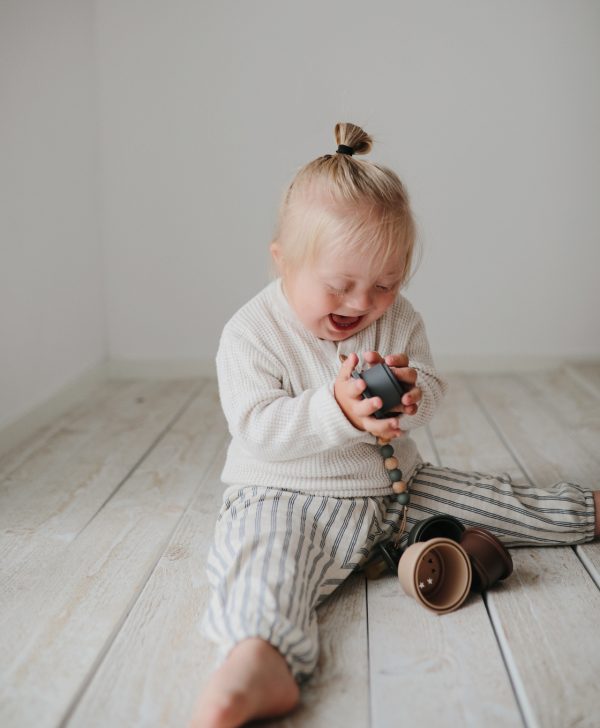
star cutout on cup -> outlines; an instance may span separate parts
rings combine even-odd
[[[419,583],[419,588],[422,589],[425,587],[425,584],[422,582]]]
[[[433,584],[433,578],[429,577],[427,580],[428,584]]]

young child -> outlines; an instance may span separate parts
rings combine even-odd
[[[318,659],[317,606],[353,571],[364,566],[378,543],[392,539],[404,547],[412,525],[439,512],[457,517],[465,526],[480,526],[493,532],[506,546],[575,544],[590,541],[600,532],[600,493],[566,481],[544,489],[514,484],[509,478],[439,467],[423,462],[409,431],[428,423],[444,396],[446,383],[435,370],[421,316],[399,292],[410,276],[416,232],[406,190],[394,172],[381,165],[354,158],[371,150],[372,139],[355,124],[336,124],[337,153],[321,156],[300,169],[283,197],[271,253],[280,275],[232,316],[222,332],[217,358],[220,398],[232,437],[222,477],[226,487],[206,568],[213,595],[203,621],[203,634],[221,646],[223,661],[202,692],[192,724],[195,728],[238,726],[253,718],[283,715],[299,702],[299,684],[313,672]],[[365,382],[350,376],[362,357],[362,367],[385,361],[407,389],[396,417],[380,420],[372,415],[383,405],[377,397],[362,399]]]

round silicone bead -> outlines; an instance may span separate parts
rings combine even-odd
[[[408,488],[407,483],[401,480],[402,481],[395,482],[393,483],[392,488],[394,492],[398,494],[402,493],[407,492]]]
[[[380,449],[380,451],[383,457],[386,458],[393,456],[394,452],[394,450],[392,446],[388,444],[387,445],[383,445]]]
[[[393,469],[388,471],[388,474],[393,483],[402,480],[402,474],[401,470],[397,469]]]
[[[410,499],[409,493],[408,492],[404,492],[397,495],[396,496],[396,501],[401,505],[407,505]]]
[[[384,460],[384,465],[387,470],[392,470],[397,468],[398,466],[398,461],[396,457],[389,457]]]

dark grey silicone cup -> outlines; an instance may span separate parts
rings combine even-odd
[[[396,378],[388,365],[384,363],[380,363],[360,372],[354,371],[351,376],[357,379],[362,378],[365,382],[367,386],[362,394],[362,398],[370,398],[376,396],[380,397],[383,403],[381,408],[374,413],[374,416],[379,419],[391,418],[398,415],[392,411],[394,407],[399,405],[402,397],[405,392],[409,391],[410,386],[401,382]]]
[[[436,515],[419,522],[412,528],[409,534],[407,546],[411,545],[416,542],[425,541],[433,538],[442,537],[449,538],[457,542],[461,541],[462,535],[465,530],[464,525],[457,519],[452,516],[446,515]]]

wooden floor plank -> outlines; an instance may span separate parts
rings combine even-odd
[[[11,533],[30,533],[38,530],[43,523],[45,533],[55,529],[63,539],[78,531],[81,516],[79,506],[88,491],[94,494],[92,507],[100,505],[106,496],[97,485],[99,478],[112,485],[120,480],[148,449],[182,407],[199,390],[199,381],[147,382],[141,395],[139,386],[127,392],[125,397],[110,403],[100,411],[89,410],[86,415],[61,428],[14,471],[0,483],[0,529],[10,529]],[[74,525],[64,527],[65,514],[73,512],[72,502],[78,507]],[[99,464],[112,469],[108,477],[98,470]],[[57,514],[61,516],[60,525],[54,521]]]
[[[0,648],[0,724],[56,726],[93,673],[163,553],[173,531],[195,492],[201,479],[227,436],[215,385],[211,385],[182,415],[134,473],[67,547],[58,562],[44,574],[39,573],[16,594],[0,615],[3,638]]]
[[[587,388],[589,392],[600,399],[600,364],[596,362],[592,363],[571,364],[565,367],[567,374],[575,379],[583,386]]]
[[[72,404],[63,413],[27,435],[15,445],[0,456],[0,488],[2,482],[38,451],[45,447],[46,457],[52,446],[48,444],[58,431],[79,423],[79,430],[84,429],[84,423],[87,418],[87,427],[96,425],[97,417],[93,417],[92,413],[101,411],[108,407],[114,407],[117,402],[131,395],[135,390],[139,390],[144,384],[138,380],[123,380],[117,381],[105,380],[98,383],[88,394]],[[68,457],[68,450],[54,447],[55,456],[62,457]]]
[[[460,609],[445,615],[437,615],[427,610],[403,592],[397,579],[390,577],[369,582],[369,620],[371,680],[372,728],[392,728],[407,724],[453,728],[457,726],[486,727],[522,726],[522,721],[507,678],[500,653],[481,597],[472,593]]]
[[[579,379],[566,376],[564,369],[536,374],[524,374],[521,378],[533,396],[550,417],[568,429],[569,435],[585,451],[590,464],[595,464],[596,479],[588,482],[595,489],[600,490],[600,396],[590,395],[590,389]],[[577,554],[596,583],[600,588],[600,541],[576,546]],[[584,371],[588,373],[598,373],[598,382],[600,382],[600,367],[587,366]]]
[[[450,726],[522,726],[521,717],[506,674],[500,652],[481,597],[473,593],[458,611],[441,616],[428,611],[404,594],[397,579],[390,577],[369,583],[369,623],[373,728],[397,726],[400,719],[425,725]],[[454,454],[454,465],[463,465],[478,449],[475,439],[484,447],[488,459],[490,442],[499,443],[472,397],[452,380],[449,394],[430,427],[433,443],[423,457],[435,463],[448,452]],[[469,422],[471,436],[464,438],[461,432]],[[498,462],[485,459],[484,463]],[[503,463],[506,469],[506,451]]]
[[[201,503],[191,504],[173,533],[157,565],[69,720],[67,726],[110,726],[114,725],[185,726],[200,688],[213,666],[216,654],[211,644],[203,638],[198,629],[208,598],[205,563],[223,488],[218,479],[224,462],[224,439],[222,448],[200,485]]]
[[[598,655],[598,617],[600,613],[600,594],[570,547],[548,547],[533,549],[522,548],[512,549],[514,572],[501,589],[489,590],[488,606],[528,725],[552,728],[568,726],[597,727],[600,704],[598,685],[600,659]]]
[[[22,588],[24,574],[30,579],[32,568],[42,572],[57,558],[142,458],[187,403],[209,380],[183,380],[176,382],[115,383],[115,395],[101,400],[92,399],[88,411],[77,410],[78,415],[59,428],[0,484],[0,555],[3,565],[0,575],[0,606]]]
[[[474,376],[471,380],[473,390],[482,403],[488,415],[492,417],[515,458],[531,481],[543,487],[565,478],[589,486],[597,482],[599,470],[597,461],[593,459],[567,426],[549,413],[546,405],[533,395],[523,375],[504,375]]]
[[[488,603],[525,716],[530,724],[557,728],[569,725],[596,726],[599,707],[597,677],[600,672],[600,653],[596,638],[600,608],[600,592],[571,547],[547,547],[543,548],[513,550],[515,572],[503,590],[490,590]],[[521,463],[530,480],[541,487],[562,479],[590,485],[598,471],[596,463],[563,423],[549,416],[547,407],[533,395],[524,378],[518,375],[498,376],[475,376],[470,379],[473,390],[517,460]]]
[[[578,382],[568,376],[561,370],[536,373],[523,373],[519,378],[541,411],[546,412],[547,417],[558,423],[585,452],[590,463],[595,464],[597,477],[600,485],[600,399],[593,396]]]
[[[442,406],[429,426],[433,437],[441,465],[461,469],[471,469],[487,473],[506,473],[512,477],[523,478],[523,473],[518,464],[504,445],[484,412],[480,407],[467,387],[465,378],[457,374],[449,377],[449,391]]]

